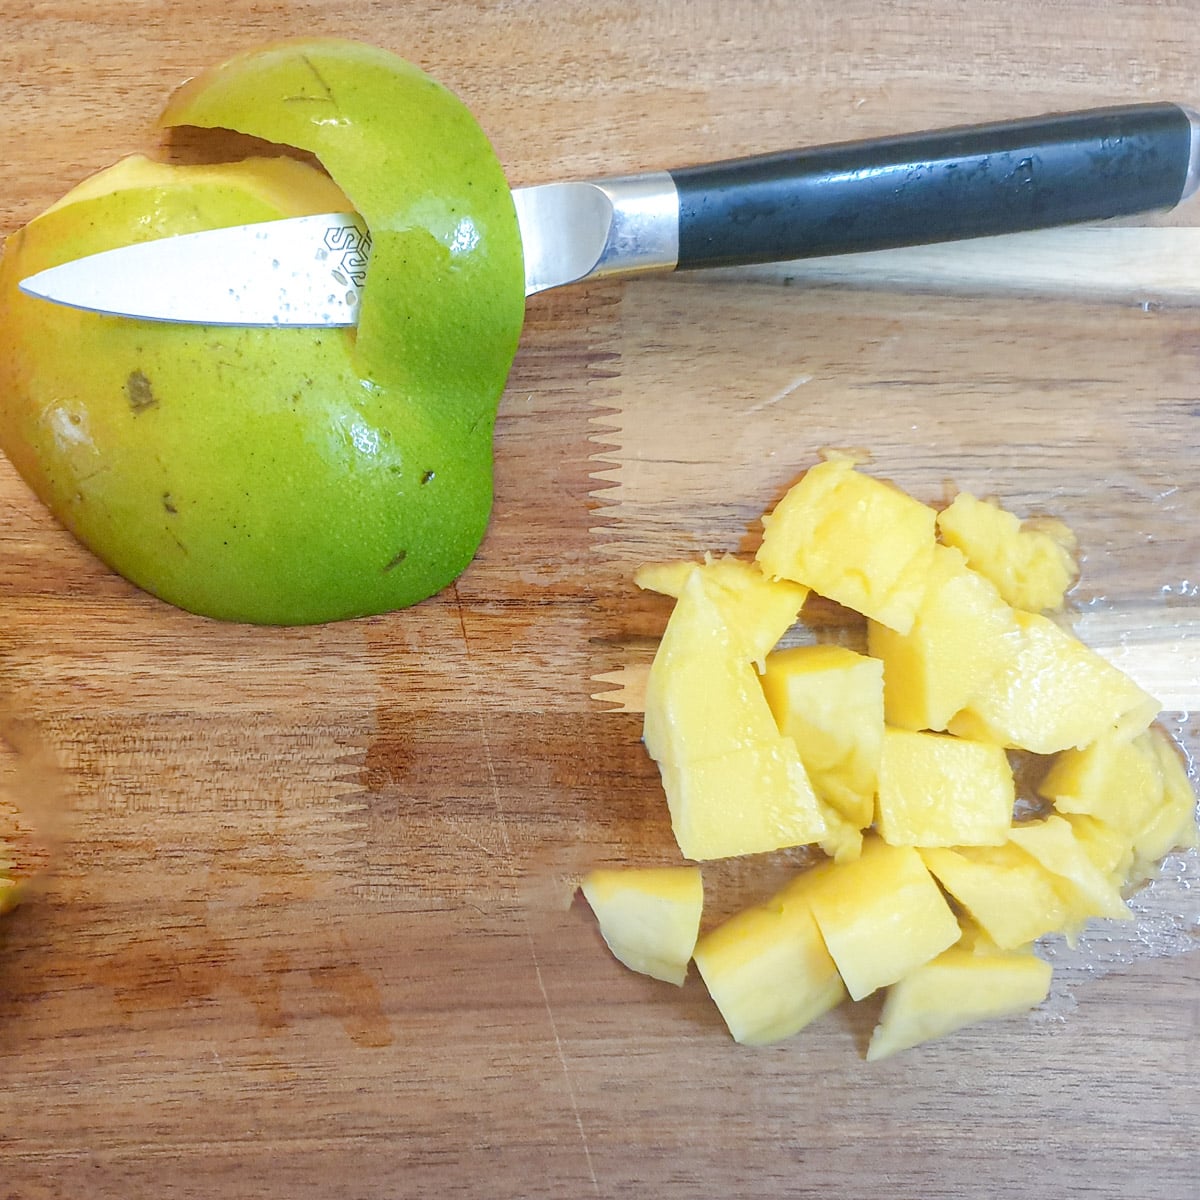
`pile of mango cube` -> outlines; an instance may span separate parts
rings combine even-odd
[[[681,985],[693,960],[735,1040],[754,1045],[789,1037],[844,1000],[887,990],[867,1057],[875,1060],[976,1022],[1031,1009],[1047,997],[1052,967],[1034,951],[1037,940],[1053,933],[1074,939],[1093,918],[1131,920],[1126,898],[1172,849],[1197,845],[1195,799],[1183,760],[1156,720],[1159,703],[1055,619],[1076,573],[1073,537],[1061,523],[1024,523],[997,505],[962,493],[940,513],[835,454],[810,469],[764,520],[764,536],[754,561],[730,557],[644,566],[635,582],[676,599],[646,685],[644,742],[658,764],[679,850],[694,863],[810,845],[825,851],[820,864],[800,871],[777,893],[700,934],[705,890],[700,866],[596,869],[581,884],[613,954],[634,969]],[[866,654],[832,641],[779,647],[813,592],[866,618]],[[1012,763],[1022,757],[1032,768],[1041,807],[1021,816]]]

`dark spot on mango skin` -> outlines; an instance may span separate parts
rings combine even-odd
[[[162,500],[162,505],[165,511],[169,514],[174,515],[178,513],[178,509],[170,493],[163,493]]]
[[[433,481],[435,477],[435,471],[431,469],[423,472],[420,481],[421,485],[426,485]]]
[[[386,565],[383,569],[385,574],[398,567],[404,562],[407,557],[407,550],[401,549]]]
[[[158,406],[158,400],[153,391],[150,381],[146,375],[139,369],[131,372],[125,383],[125,390],[131,410],[136,414]]]

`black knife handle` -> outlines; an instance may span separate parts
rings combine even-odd
[[[679,198],[679,268],[697,268],[784,260],[1000,234],[1102,219],[1171,208],[1195,188],[1194,121],[1189,111],[1171,102],[1108,108],[819,147],[671,170]]]

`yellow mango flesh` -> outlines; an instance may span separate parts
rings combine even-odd
[[[741,1044],[766,1044],[791,1036],[842,1001],[847,993],[804,896],[804,886],[787,886],[768,902],[744,909],[701,937],[695,949],[695,963],[733,1038]]]
[[[902,634],[910,629],[922,599],[935,546],[935,511],[891,485],[856,471],[848,459],[834,458],[812,467],[763,520],[764,536],[756,557],[766,576],[793,580]]]
[[[1045,755],[1073,747],[1082,748],[1115,729],[1131,737],[1145,729],[1158,713],[1160,705],[1131,679],[1046,616],[1017,611],[1015,617],[1018,632],[1013,658],[949,724],[950,733]]]
[[[813,791],[794,743],[778,735],[772,742],[756,743],[724,754],[681,762],[665,761],[658,763],[676,841],[685,858],[700,861],[752,854],[826,841],[837,829],[835,816],[826,812]],[[844,853],[856,852],[856,844]]]
[[[877,803],[877,827],[882,838],[892,845],[930,846],[1000,845],[1009,836],[1016,790],[1006,754],[1001,747],[928,732],[888,729],[884,731]]]
[[[1184,850],[1200,846],[1200,831],[1197,824],[1197,800],[1178,749],[1162,728],[1152,727],[1148,732],[1163,777],[1163,805],[1135,843],[1135,849],[1147,870],[1172,848]]]
[[[997,505],[962,492],[937,516],[937,527],[944,543],[963,552],[970,567],[989,579],[1007,603],[1024,611],[1039,612],[1063,608],[1065,594],[1077,575],[1074,537],[1060,521],[1023,525],[1016,516]]]
[[[884,662],[884,695],[886,719],[890,725],[911,730],[945,730],[953,717],[1010,662],[1016,650],[1017,628],[1014,614],[987,579],[971,570],[957,549],[936,546],[925,591],[910,630],[903,634],[872,620],[868,627],[868,652]]]
[[[839,1001],[889,989],[867,1057],[881,1058],[973,1023],[1029,1009],[1047,995],[1052,967],[1032,954],[1032,943],[1048,934],[1073,938],[1090,919],[1131,919],[1121,892],[1170,847],[1196,844],[1195,799],[1185,766],[1162,729],[1146,729],[1159,705],[1126,676],[1045,616],[1016,607],[954,547],[934,543],[919,587],[907,592],[903,545],[847,547],[856,520],[869,519],[875,538],[899,543],[919,523],[885,519],[893,500],[840,459],[815,467],[776,508],[755,567],[735,558],[649,565],[637,574],[637,584],[678,598],[647,692],[647,744],[656,746],[677,840],[691,857],[720,857],[813,842],[835,859],[801,875],[768,902],[743,910],[698,941],[694,959],[735,1040],[752,1045],[789,1037]],[[868,615],[868,655],[832,643],[768,650],[796,614],[791,603],[761,610],[777,571]],[[993,506],[982,506],[981,544],[1020,535],[990,550],[1009,566],[1020,558],[1024,603],[1039,585],[1046,603],[1060,597],[1067,577],[1043,572],[1039,538]],[[1039,790],[1062,810],[1044,819],[1013,824],[1015,791],[1009,748],[1056,756]],[[901,594],[913,605],[906,633],[869,616],[871,602]],[[842,520],[824,519],[834,496],[855,510]],[[756,679],[776,730],[768,730],[751,682]],[[950,517],[971,526],[973,509],[963,504]],[[758,680],[751,663],[767,649]],[[808,780],[813,799],[796,806]],[[839,595],[839,571],[852,581]]]
[[[1134,863],[1134,856],[1131,842],[1117,830],[1098,819],[1086,814],[1068,813],[1063,816],[1070,826],[1080,847],[1094,865],[1118,890],[1125,887],[1131,876]]]
[[[685,857],[700,860],[763,852],[827,839],[838,826],[816,797],[794,744],[780,735],[749,656],[754,652],[741,626],[733,626],[727,614],[739,612],[740,598],[704,568],[688,574],[659,646],[647,682],[643,735],[648,752],[658,762],[677,842]]]
[[[857,828],[865,828],[873,819],[884,723],[883,670],[881,662],[843,647],[828,644],[788,648],[768,655],[760,683],[780,731],[795,742],[816,793]]]
[[[779,734],[750,657],[739,636],[731,628],[721,604],[721,595],[699,571],[690,574],[674,607],[651,666],[647,682],[643,736],[648,753],[659,762],[677,763],[723,755],[777,739]]]
[[[1062,816],[1052,815],[1046,819],[1013,826],[1009,839],[1056,877],[1058,888],[1067,904],[1068,931],[1080,928],[1089,918],[1098,917],[1121,920],[1132,920],[1132,914],[1108,875],[1099,869],[1076,837],[1071,825]]]
[[[1044,1001],[1049,992],[1052,966],[1029,952],[983,952],[955,946],[914,970],[887,990],[879,1022],[869,1043],[866,1058],[873,1062],[975,1023],[1025,1012]]]
[[[999,948],[1008,949],[1022,947],[1047,934],[1063,930],[1068,925],[1068,909],[1054,876],[1012,841],[996,847],[923,848],[919,851],[921,858],[935,877]]]
[[[1125,839],[1136,860],[1144,866],[1155,862],[1172,849],[1196,844],[1195,799],[1182,762],[1160,729],[1154,729],[1131,739],[1110,731],[1082,749],[1072,749],[1058,756],[1038,786],[1039,794],[1053,802],[1059,813],[1086,815],[1102,822]]]
[[[598,869],[587,874],[580,887],[597,919],[602,936],[616,958],[635,971],[681,986],[697,941],[703,904],[703,884],[698,867]]]
[[[917,850],[910,847],[894,847],[873,836],[863,840],[861,856],[850,863],[821,865],[807,873],[797,884],[811,908],[826,945],[851,997],[856,1000],[897,981],[953,944],[960,936],[959,924]]]
[[[768,579],[755,562],[725,556],[707,559],[703,563],[681,562],[650,564],[635,573],[635,584],[647,590],[653,590],[678,599],[693,572],[701,573],[707,590],[713,595],[734,642],[749,661],[760,662],[795,622],[810,590],[789,581]]]

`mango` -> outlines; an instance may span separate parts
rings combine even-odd
[[[1125,887],[1133,875],[1134,856],[1131,842],[1117,830],[1098,819],[1087,814],[1066,813],[1063,817],[1071,827],[1078,845],[1097,869],[1119,890]]]
[[[889,724],[903,729],[943,731],[959,711],[1010,663],[1016,651],[1018,634],[1014,613],[987,579],[971,570],[958,550],[936,545],[925,592],[908,633],[900,633],[872,620],[868,626],[868,652],[883,662],[885,715]]]
[[[647,678],[643,737],[648,753],[657,761],[678,763],[706,757],[716,757],[757,744],[772,743],[780,737],[751,660],[751,651],[726,617],[727,596],[705,575],[696,571],[689,576],[670,615]]]
[[[1172,849],[1196,845],[1195,799],[1182,762],[1162,730],[1155,727],[1132,739],[1110,731],[1082,749],[1071,749],[1058,756],[1038,785],[1039,794],[1053,802],[1058,813],[1090,817],[1104,824],[1125,842],[1136,862],[1128,867],[1130,874],[1142,873]]]
[[[823,864],[806,873],[797,884],[812,911],[820,932],[851,997],[857,1000],[900,979],[956,942],[961,934],[958,922],[916,848],[892,846],[873,835],[864,838],[860,857],[852,862]]]
[[[805,898],[803,875],[765,902],[742,910],[699,938],[694,955],[697,968],[734,1039],[741,1044],[758,1045],[778,1041],[798,1032],[846,998],[845,988]]]
[[[924,594],[935,545],[935,511],[892,485],[859,472],[847,457],[833,457],[809,469],[763,520],[764,534],[756,557],[765,574],[773,578],[793,580],[900,633],[909,632]]]
[[[884,733],[879,774],[876,826],[881,837],[890,844],[928,847],[1002,844],[1010,834],[1016,788],[1006,754],[1001,747],[935,733],[886,728]]]
[[[1043,936],[1064,929],[1068,923],[1068,906],[1052,873],[1012,841],[996,847],[923,848],[919,851],[921,859],[943,887],[1001,950],[1023,947]]]
[[[963,491],[937,516],[937,528],[944,543],[963,552],[969,566],[992,582],[1005,602],[1024,611],[1037,612],[1062,609],[1066,593],[1078,574],[1075,537],[1061,521],[1024,522],[1000,506]]]
[[[0,261],[0,448],[59,520],[112,568],[145,590],[192,612],[225,619],[278,624],[318,623],[405,607],[438,591],[466,569],[491,514],[493,421],[524,319],[524,283],[520,236],[510,190],[486,136],[459,99],[411,64],[382,50],[332,37],[278,42],[238,56],[193,79],[170,100],[162,119],[168,125],[222,126],[315,154],[337,182],[297,163],[118,169],[69,195],[8,240]],[[370,228],[374,244],[356,329],[214,328],[125,320],[67,309],[20,294],[17,281],[45,267],[133,241],[330,209],[356,207]]]
[[[1085,848],[1076,837],[1072,826],[1059,815],[1051,815],[1045,819],[1014,825],[1009,839],[1055,877],[1056,885],[1066,904],[1066,921],[1061,931],[1073,934],[1093,917],[1132,921],[1132,914],[1109,875],[1096,865]]]
[[[1044,1001],[1049,994],[1052,966],[1029,951],[981,951],[955,945],[924,965],[918,967],[888,989],[878,1022],[865,1054],[868,1061],[876,1061],[935,1038],[946,1036],[967,1026],[1028,1011]]]
[[[796,621],[809,592],[806,587],[788,581],[768,579],[755,562],[742,560],[732,556],[709,557],[703,563],[681,562],[649,564],[635,572],[635,583],[640,587],[678,598],[692,572],[701,573],[709,593],[713,595],[740,653],[758,664]]]
[[[756,648],[743,625],[736,625],[741,595],[722,585],[712,572],[700,568],[687,575],[653,661],[647,681],[643,733],[646,748],[658,764],[677,842],[685,857],[701,861],[824,841],[841,856],[857,852],[858,841],[817,798],[794,743],[780,735],[751,660]]]
[[[877,660],[833,644],[792,647],[767,655],[761,685],[779,730],[797,744],[802,762],[816,793],[856,828],[865,828],[873,819],[884,724],[883,665]]]
[[[1083,748],[1113,730],[1123,737],[1132,737],[1146,729],[1161,708],[1157,701],[1122,672],[1045,615],[1015,611],[1017,633],[1013,657],[948,724],[952,734],[1046,755],[1070,748]]]
[[[692,957],[732,1036],[742,1044],[764,1044],[791,1036],[848,996],[856,1000],[887,989],[866,1057],[877,1060],[968,1025],[1028,1010],[1047,997],[1052,968],[1033,953],[1033,942],[1046,935],[1074,937],[1093,919],[1131,920],[1124,894],[1169,849],[1197,844],[1196,801],[1185,764],[1155,718],[1159,706],[1142,688],[1040,611],[1060,604],[1071,577],[1070,539],[969,497],[945,510],[944,535],[964,548],[932,541],[931,511],[835,457],[810,470],[765,519],[764,540],[754,564],[731,556],[646,565],[635,581],[676,601],[647,682],[644,739],[659,765],[676,839],[687,857],[704,860],[816,844],[832,859],[805,871],[765,902],[745,908],[699,938]],[[811,588],[867,616],[867,654],[828,642],[778,648]],[[1008,752],[1018,749],[1053,757],[1038,789],[1057,811],[1014,824],[1015,785]]]
[[[688,965],[697,941],[703,905],[703,881],[698,867],[596,869],[587,874],[581,884],[582,893],[595,914],[603,937],[614,957],[633,970],[681,987],[685,981]]]
[[[831,854],[852,855],[857,853],[859,838],[844,842],[847,835],[834,815],[823,807],[812,789],[794,743],[780,736],[770,742],[756,743],[720,755],[679,762],[659,762],[660,773],[677,844],[685,858],[702,861],[754,854],[815,843],[828,843]]]

